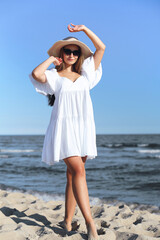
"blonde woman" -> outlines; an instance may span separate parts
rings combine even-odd
[[[68,30],[73,33],[83,31],[90,39],[93,43],[96,49],[97,50],[93,53],[88,46],[74,37],[68,37],[62,40],[58,41],[48,50],[49,58],[36,67],[29,76],[37,92],[47,96],[49,105],[53,107],[50,122],[45,135],[42,154],[42,161],[49,165],[52,165],[60,160],[64,160],[67,167],[67,181],[65,195],[65,209],[64,226],[68,231],[72,231],[72,219],[74,215],[75,208],[77,203],[84,217],[87,229],[88,238],[89,240],[98,239],[98,236],[95,224],[91,214],[88,191],[86,180],[85,167],[85,163],[87,159],[92,159],[97,156],[96,137],[96,132],[92,102],[90,95],[90,90],[97,85],[101,78],[102,74],[102,67],[101,62],[105,49],[105,45],[91,30],[84,25],[80,25],[68,24]],[[53,62],[56,68],[47,69]]]

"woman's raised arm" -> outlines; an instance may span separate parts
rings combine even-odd
[[[96,50],[93,56],[94,58],[95,65],[95,69],[96,71],[101,61],[106,47],[104,43],[101,41],[99,37],[88,28],[84,25],[75,25],[71,23],[71,24],[73,27],[72,29],[69,24],[68,26],[68,30],[71,32],[75,32],[84,31],[86,35],[90,38],[94,45],[96,49]]]
[[[40,82],[45,83],[47,81],[46,78],[45,74],[44,73],[51,64],[52,62],[55,65],[60,65],[62,63],[62,59],[57,57],[51,56],[50,57],[40,64],[32,71],[32,75],[34,79]]]

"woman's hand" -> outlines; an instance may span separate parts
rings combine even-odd
[[[75,25],[71,23],[71,26],[72,24],[73,28],[70,27],[70,23],[68,26],[69,27],[67,27],[70,32],[77,32],[85,30],[84,29],[84,25]]]
[[[53,58],[53,63],[56,67],[56,65],[60,65],[63,61],[61,58],[52,56]]]

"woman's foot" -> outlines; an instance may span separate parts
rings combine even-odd
[[[72,229],[71,223],[67,222],[65,220],[59,223],[61,227],[62,227],[66,230],[69,231],[73,230]]]
[[[65,229],[66,227],[67,231],[71,231],[72,229],[71,223],[66,223],[65,221]]]
[[[86,224],[87,230],[88,240],[98,240],[99,238],[97,232],[96,227],[94,223],[95,222],[91,222]]]

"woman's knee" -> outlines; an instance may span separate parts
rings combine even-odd
[[[64,159],[64,160],[67,165],[68,170],[67,177],[67,178],[71,179],[72,177],[76,175],[80,176],[84,176],[85,174],[85,167],[81,157],[77,156],[76,157],[74,156],[75,157],[70,157],[66,159]]]
[[[72,172],[72,176],[76,176],[74,175],[79,176],[84,176],[85,175],[85,171],[84,164],[80,164],[82,165],[79,165],[75,168],[74,168]]]

